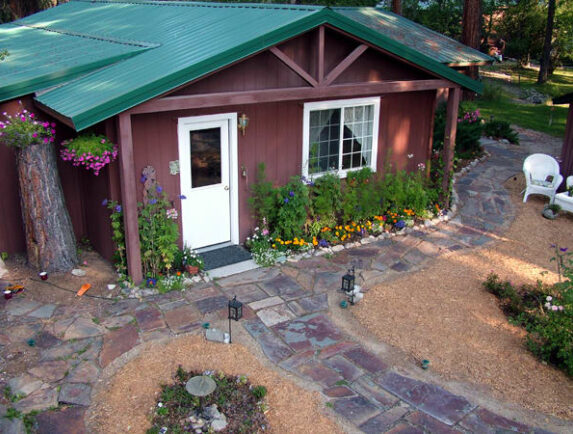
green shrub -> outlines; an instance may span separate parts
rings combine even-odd
[[[469,158],[482,152],[479,141],[482,134],[482,129],[480,113],[474,104],[467,103],[463,103],[459,105],[455,150],[456,155],[460,158]],[[446,103],[441,103],[436,111],[434,125],[433,146],[435,150],[439,150],[443,148],[446,119]]]
[[[253,395],[257,400],[261,400],[262,399],[266,396],[267,392],[267,390],[265,386],[260,385],[258,386],[253,387],[252,391]]]
[[[483,128],[483,133],[485,136],[492,137],[498,139],[507,139],[511,143],[519,145],[519,138],[517,132],[511,128],[510,123],[506,121],[498,120],[491,120],[486,122]]]
[[[484,85],[483,92],[481,96],[482,100],[493,102],[502,102],[505,98],[501,84],[488,80],[484,81]]]
[[[266,179],[265,164],[261,162],[258,164],[256,182],[251,186],[251,195],[248,201],[258,226],[265,227],[272,224],[276,218],[276,197],[277,193],[271,182]]]
[[[276,216],[273,235],[286,239],[290,239],[304,235],[304,228],[307,218],[309,202],[309,195],[308,186],[302,182],[301,178],[297,176],[291,178],[290,182],[284,186],[277,189]]]
[[[380,212],[381,208],[381,191],[377,188],[377,184],[373,173],[370,168],[366,167],[358,171],[348,172],[342,196],[342,218],[344,223],[355,221],[356,222],[370,218]]]
[[[341,197],[341,182],[339,177],[333,173],[327,173],[310,184],[310,214],[314,221],[319,223],[319,229],[323,226],[333,226],[340,211]],[[317,235],[311,233],[311,235]]]
[[[399,212],[405,209],[410,209],[419,214],[428,209],[437,198],[437,193],[428,186],[422,171],[418,171],[413,173],[408,173],[405,171],[399,171],[395,173],[387,172],[380,186],[384,196],[385,208],[394,212]]]

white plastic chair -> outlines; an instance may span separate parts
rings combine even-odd
[[[523,169],[526,181],[526,187],[523,202],[526,202],[529,195],[534,194],[544,195],[550,198],[550,202],[553,202],[557,190],[563,180],[563,176],[559,173],[560,169],[558,162],[551,156],[544,154],[537,153],[529,156],[524,160]]]

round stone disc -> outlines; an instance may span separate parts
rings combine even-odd
[[[216,383],[211,377],[207,376],[195,376],[188,380],[186,384],[186,389],[191,395],[200,397],[210,395],[216,388]]]

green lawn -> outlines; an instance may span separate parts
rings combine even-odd
[[[568,106],[564,105],[552,107],[550,98],[546,104],[528,104],[512,101],[524,89],[534,89],[551,97],[559,96],[573,91],[573,70],[557,69],[548,82],[540,86],[536,84],[538,71],[531,68],[518,68],[515,63],[505,62],[481,68],[484,71],[488,71],[509,74],[511,78],[507,79],[488,77],[483,80],[487,88],[483,96],[478,98],[476,102],[482,114],[482,118],[488,119],[492,116],[499,120],[505,120],[513,124],[526,128],[546,133],[558,137],[564,137]],[[551,125],[549,125],[552,111],[553,113]]]

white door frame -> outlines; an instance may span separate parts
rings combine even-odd
[[[202,123],[225,120],[228,122],[228,130],[229,136],[228,140],[229,146],[229,176],[230,218],[230,232],[232,244],[239,244],[239,219],[238,196],[238,146],[237,113],[225,113],[221,114],[186,117],[182,117],[178,119],[178,147],[179,157],[181,154],[181,148],[186,139],[185,135],[189,133],[189,128],[199,128]],[[183,238],[185,241],[185,231],[184,216],[182,215],[182,222]]]

